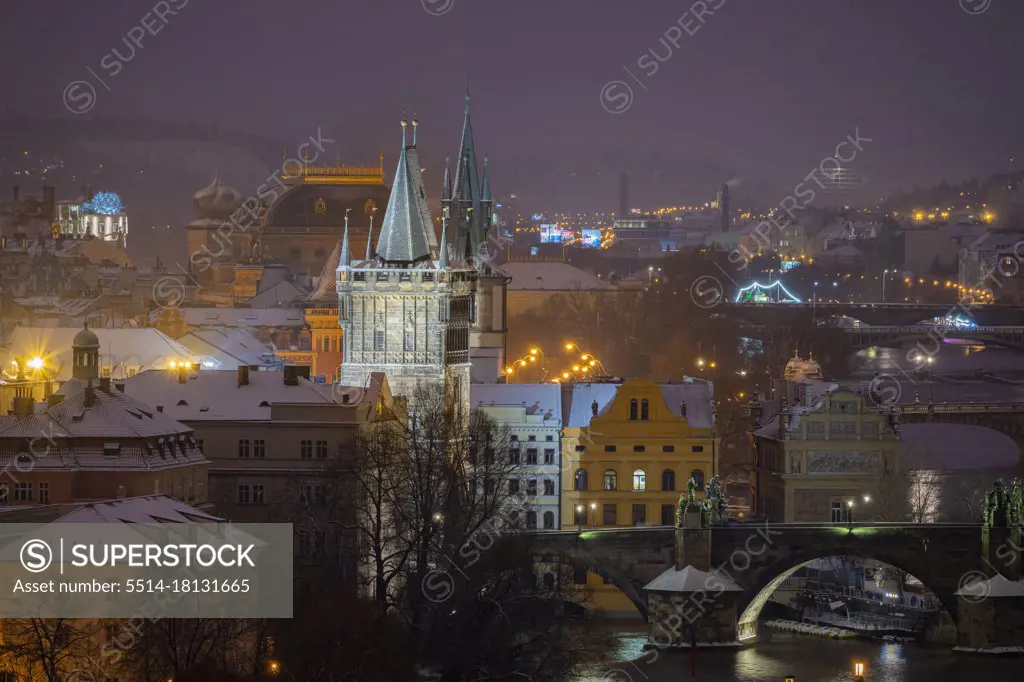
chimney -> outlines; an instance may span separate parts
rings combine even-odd
[[[43,186],[43,200],[42,213],[44,218],[49,221],[53,221],[55,214],[55,187],[50,185]]]
[[[34,412],[34,400],[32,397],[22,396],[13,398],[13,414],[17,417],[30,417]]]
[[[238,387],[249,385],[249,375],[250,369],[248,366],[240,365],[238,368]]]
[[[100,390],[107,394],[111,394],[110,385],[110,377],[101,377],[99,380]]]
[[[47,400],[47,405],[49,409],[63,402],[65,396],[60,394],[51,394]]]

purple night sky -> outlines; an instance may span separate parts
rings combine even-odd
[[[166,4],[137,0],[36,0],[9,6],[0,33],[17,87],[5,108],[17,114],[79,121],[96,115],[217,125],[222,129],[297,140],[321,127],[335,138],[345,161],[373,163],[382,149],[393,166],[402,111],[419,113],[422,146],[428,168],[457,146],[465,78],[470,80],[478,151],[490,153],[495,190],[503,196],[534,171],[546,180],[531,199],[561,208],[614,209],[618,172],[629,170],[636,199],[662,203],[706,197],[722,181],[741,175],[752,191],[787,192],[856,128],[873,142],[856,165],[880,196],[899,188],[979,177],[1011,169],[1010,157],[1024,150],[1020,79],[1024,58],[1019,39],[1024,23],[1024,1],[1003,0],[706,0],[707,7],[721,6],[699,24],[688,3],[653,0],[458,0],[446,14],[433,16],[423,6],[444,10],[447,0],[169,0]],[[164,24],[149,16],[155,31],[115,77],[100,65],[113,48],[130,55],[122,40],[154,5],[180,7]],[[103,77],[111,91],[97,85],[96,108],[81,116],[69,115],[61,99],[67,83],[80,79],[96,82],[89,69]],[[678,19],[689,27],[655,75],[647,77],[636,62],[650,49],[667,54],[661,39]],[[612,115],[602,107],[600,92],[607,82],[621,79],[631,84],[636,95],[628,111]],[[625,73],[624,66],[642,81],[646,91]]]

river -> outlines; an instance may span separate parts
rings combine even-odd
[[[590,620],[579,623],[589,642],[602,643],[587,653],[592,662],[581,664],[569,681],[574,682],[731,682],[783,682],[787,676],[794,676],[797,682],[850,682],[855,661],[865,664],[865,682],[982,682],[1021,679],[1022,662],[1019,658],[993,658],[954,653],[947,649],[922,648],[914,644],[890,644],[860,640],[831,640],[785,633],[768,633],[772,640],[748,647],[726,650],[697,650],[694,675],[689,651],[673,652],[644,651],[643,646],[647,640],[644,624],[633,621]]]

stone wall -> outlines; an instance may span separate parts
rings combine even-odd
[[[694,639],[701,645],[730,645],[736,642],[736,626],[737,612],[735,596],[726,591],[711,601],[708,594],[687,592],[663,592],[649,591],[648,595],[649,621],[649,642],[658,647],[689,647]]]

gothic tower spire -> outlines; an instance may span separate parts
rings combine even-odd
[[[352,208],[347,208],[345,212],[343,237],[339,260],[339,267],[348,267],[351,261],[349,245],[349,213]]]
[[[408,123],[403,119],[403,144],[390,197],[376,247],[377,256],[385,263],[411,264],[432,256],[431,247],[436,246],[436,239],[433,235],[432,223],[427,205],[416,147],[405,145],[406,139],[405,130]]]

